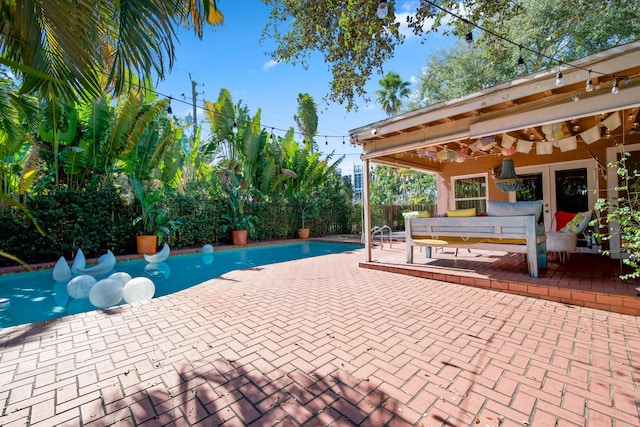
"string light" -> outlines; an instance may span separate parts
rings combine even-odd
[[[556,79],[555,83],[556,87],[559,87],[564,85],[564,80],[562,71],[560,71],[561,67],[561,65],[559,62],[558,67],[559,70],[556,75]]]
[[[619,85],[617,77],[614,81],[613,85],[611,89],[611,93],[614,94],[618,94],[619,90]]]
[[[473,47],[473,34],[470,30],[469,32],[467,32],[465,36],[465,40],[467,45],[467,48],[470,49]]]
[[[495,32],[485,28],[462,17],[452,12],[429,0],[423,0],[428,4],[444,13],[457,19],[464,23],[474,27],[494,37],[519,48],[521,54],[522,48],[539,57],[541,57],[551,61],[556,62],[556,58],[546,55],[543,53],[519,44]],[[556,75],[556,86],[560,86],[564,85],[564,79],[561,71],[559,70]],[[524,73],[524,60],[520,54],[517,63],[519,73],[522,68]],[[578,65],[568,64],[565,63],[566,66],[591,72],[592,71]],[[606,73],[596,72],[598,74],[615,78],[615,76]],[[617,93],[619,90],[619,86],[615,83],[616,91],[612,88],[612,93]],[[469,41],[469,32],[465,36],[465,40]],[[590,77],[587,81],[587,87],[589,87]],[[586,91],[592,91],[593,87],[591,83],[591,90]],[[616,83],[618,83],[618,79],[616,79]]]
[[[592,92],[594,88],[593,85],[591,77],[591,70],[589,70],[588,75],[588,79],[587,79],[585,88],[586,92]]]
[[[175,99],[168,95],[164,93],[160,92],[154,90],[155,95],[159,97],[165,97],[172,101],[176,101],[183,104],[191,106],[193,105],[189,102],[178,99]],[[325,136],[325,138],[342,138],[344,141],[344,135],[335,135],[325,134],[320,136]],[[197,107],[205,112],[218,113],[214,111],[209,109],[205,105]],[[234,134],[238,132],[238,125],[236,120],[234,118],[234,124],[232,128],[232,131]],[[287,133],[292,129],[286,129],[271,127],[272,131],[276,130]],[[293,134],[296,135],[304,136],[304,134],[298,131],[293,131]],[[220,116],[230,118],[230,116],[222,115]],[[167,114],[171,112],[168,107]],[[275,134],[273,137],[275,138]]]
[[[385,0],[380,0],[379,3],[377,10],[377,15],[379,19],[383,19],[387,17],[388,13],[387,1]]]
[[[520,44],[519,49],[519,57],[517,61],[517,70],[519,74],[523,74],[526,70],[525,64],[524,60],[522,56],[522,47]]]

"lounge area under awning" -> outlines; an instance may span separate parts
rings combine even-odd
[[[363,148],[364,171],[369,169],[371,163],[432,173],[436,175],[439,214],[457,208],[460,201],[453,192],[461,178],[482,187],[482,199],[514,202],[516,195],[506,186],[500,188],[500,170],[505,159],[509,159],[518,176],[532,176],[538,187],[545,187],[537,197],[544,200],[545,229],[552,230],[555,213],[562,209],[561,186],[578,174],[583,181],[584,210],[593,209],[596,198],[614,198],[617,177],[607,165],[618,158],[620,148],[640,153],[640,42],[634,42],[562,65],[564,84],[556,85],[556,69],[531,74],[452,100],[414,110],[351,130],[351,141]],[[371,229],[370,216],[369,197],[369,173],[363,175],[365,209],[365,229]],[[371,238],[367,236],[367,261],[371,260]],[[586,85],[589,78],[594,88],[588,91]]]

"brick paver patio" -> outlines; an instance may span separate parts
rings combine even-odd
[[[639,426],[640,397],[640,318],[499,292],[358,267],[364,256],[362,251],[235,271],[187,290],[145,303],[75,315],[50,322],[0,329],[0,426],[129,426],[185,425],[380,426]],[[401,243],[377,253],[376,257],[397,256],[405,250]]]

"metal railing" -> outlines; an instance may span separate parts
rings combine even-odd
[[[375,235],[379,233],[380,235],[380,245],[381,249],[385,246],[383,245],[384,239],[384,231],[387,230],[389,234],[388,235],[389,247],[392,248],[392,232],[391,228],[387,225],[382,225],[384,226],[376,226],[372,228],[371,233],[371,239],[373,244],[375,241]]]

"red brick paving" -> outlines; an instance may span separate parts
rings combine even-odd
[[[0,426],[158,426],[240,426],[244,425],[315,426],[635,426],[639,425],[640,318],[491,290],[357,267],[365,255],[360,251],[235,271],[192,288],[145,303],[65,317],[49,322],[0,329]],[[377,259],[402,256],[404,246],[395,243],[393,249],[374,249]]]

